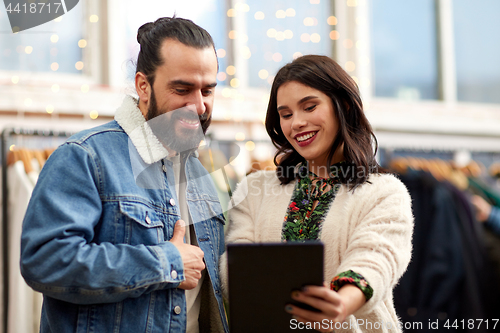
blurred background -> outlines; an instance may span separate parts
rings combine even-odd
[[[19,160],[27,175],[37,174],[52,150],[74,132],[110,121],[125,94],[135,94],[133,79],[139,46],[136,40],[137,29],[143,24],[173,14],[190,19],[207,30],[214,39],[220,65],[212,123],[206,139],[215,152],[216,159],[201,159],[208,168],[226,170],[230,185],[213,175],[222,199],[246,173],[273,166],[274,149],[263,126],[272,80],[278,69],[295,58],[307,54],[320,54],[332,57],[353,77],[360,89],[366,113],[374,129],[379,145],[378,158],[382,166],[399,173],[414,199],[415,230],[413,262],[395,292],[396,309],[409,330],[427,328],[429,320],[439,320],[440,328],[455,321],[461,330],[481,331],[476,320],[489,320],[490,330],[494,323],[491,313],[500,313],[498,282],[500,278],[500,240],[488,224],[478,222],[471,195],[480,195],[491,206],[500,206],[500,63],[500,0],[204,0],[163,1],[156,0],[81,0],[76,7],[57,19],[28,30],[13,34],[5,7],[0,7],[0,112],[2,177],[3,309],[0,313],[5,332],[37,332],[40,297],[27,290],[18,272],[20,227],[31,188],[24,191],[9,172]]]

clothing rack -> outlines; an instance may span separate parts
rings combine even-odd
[[[8,166],[7,161],[7,157],[10,150],[9,145],[15,137],[45,137],[58,138],[62,139],[67,138],[73,134],[72,132],[51,130],[28,129],[18,128],[4,128],[1,134],[1,147],[2,177],[2,222],[1,229],[2,233],[3,285],[3,321],[2,326],[4,332],[7,332],[8,305],[9,299],[9,257],[8,253],[9,237],[9,231],[8,218],[9,214],[8,209],[8,190],[7,170]]]

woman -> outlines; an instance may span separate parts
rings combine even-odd
[[[392,289],[406,269],[411,257],[411,240],[413,221],[410,196],[402,183],[393,175],[382,173],[375,160],[376,142],[370,125],[363,112],[361,99],[356,85],[351,78],[337,63],[325,56],[307,55],[296,59],[279,70],[273,82],[266,118],[266,129],[278,151],[275,157],[276,171],[261,171],[250,175],[239,186],[234,194],[234,201],[240,203],[229,211],[229,223],[226,242],[266,242],[320,240],[325,244],[325,278],[330,280],[322,287],[310,286],[292,294],[294,299],[320,309],[320,313],[307,311],[288,304],[285,309],[300,321],[307,323],[321,322],[325,319],[336,323],[348,322],[341,331],[352,332],[398,332],[399,326],[392,299]],[[221,263],[225,269],[227,258],[223,257]],[[227,278],[224,268],[222,274],[223,281]]]

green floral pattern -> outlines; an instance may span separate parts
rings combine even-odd
[[[305,166],[300,166],[298,170],[299,178],[297,182],[289,205],[285,216],[282,231],[282,242],[297,241],[319,240],[322,224],[341,186],[337,173],[344,162],[340,162],[331,167],[332,178],[322,178],[309,171]],[[364,277],[350,270],[333,277],[331,284],[331,289],[337,291],[345,284],[352,284],[357,286],[363,293],[367,301],[373,296],[373,290]]]
[[[364,277],[359,274],[350,270],[339,274],[333,278],[330,284],[330,288],[335,291],[337,291],[343,286],[347,284],[353,284],[357,286],[363,293],[367,302],[373,295],[373,290]]]
[[[335,174],[333,178],[322,178],[318,177],[308,170],[304,165],[299,168],[299,179],[295,186],[291,201],[288,207],[284,220],[282,232],[282,239],[284,242],[289,241],[295,241],[318,240],[322,223],[327,214],[332,203],[341,185]],[[336,172],[338,169],[335,164],[331,169]]]

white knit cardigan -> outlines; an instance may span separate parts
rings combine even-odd
[[[330,280],[340,273],[350,270],[362,275],[373,289],[373,296],[354,315],[347,318],[343,328],[334,332],[400,332],[397,315],[394,309],[392,291],[406,269],[411,257],[413,221],[410,196],[405,186],[395,176],[388,174],[370,175],[369,182],[360,186],[353,192],[342,185],[323,223],[320,238],[325,245],[324,268],[325,279]],[[235,204],[228,212],[229,222],[225,243],[244,242],[280,242],[284,218],[296,181],[282,186],[274,171],[260,171],[246,177],[238,186],[233,197]],[[221,259],[221,275],[224,291],[227,297],[227,259],[225,253]]]

